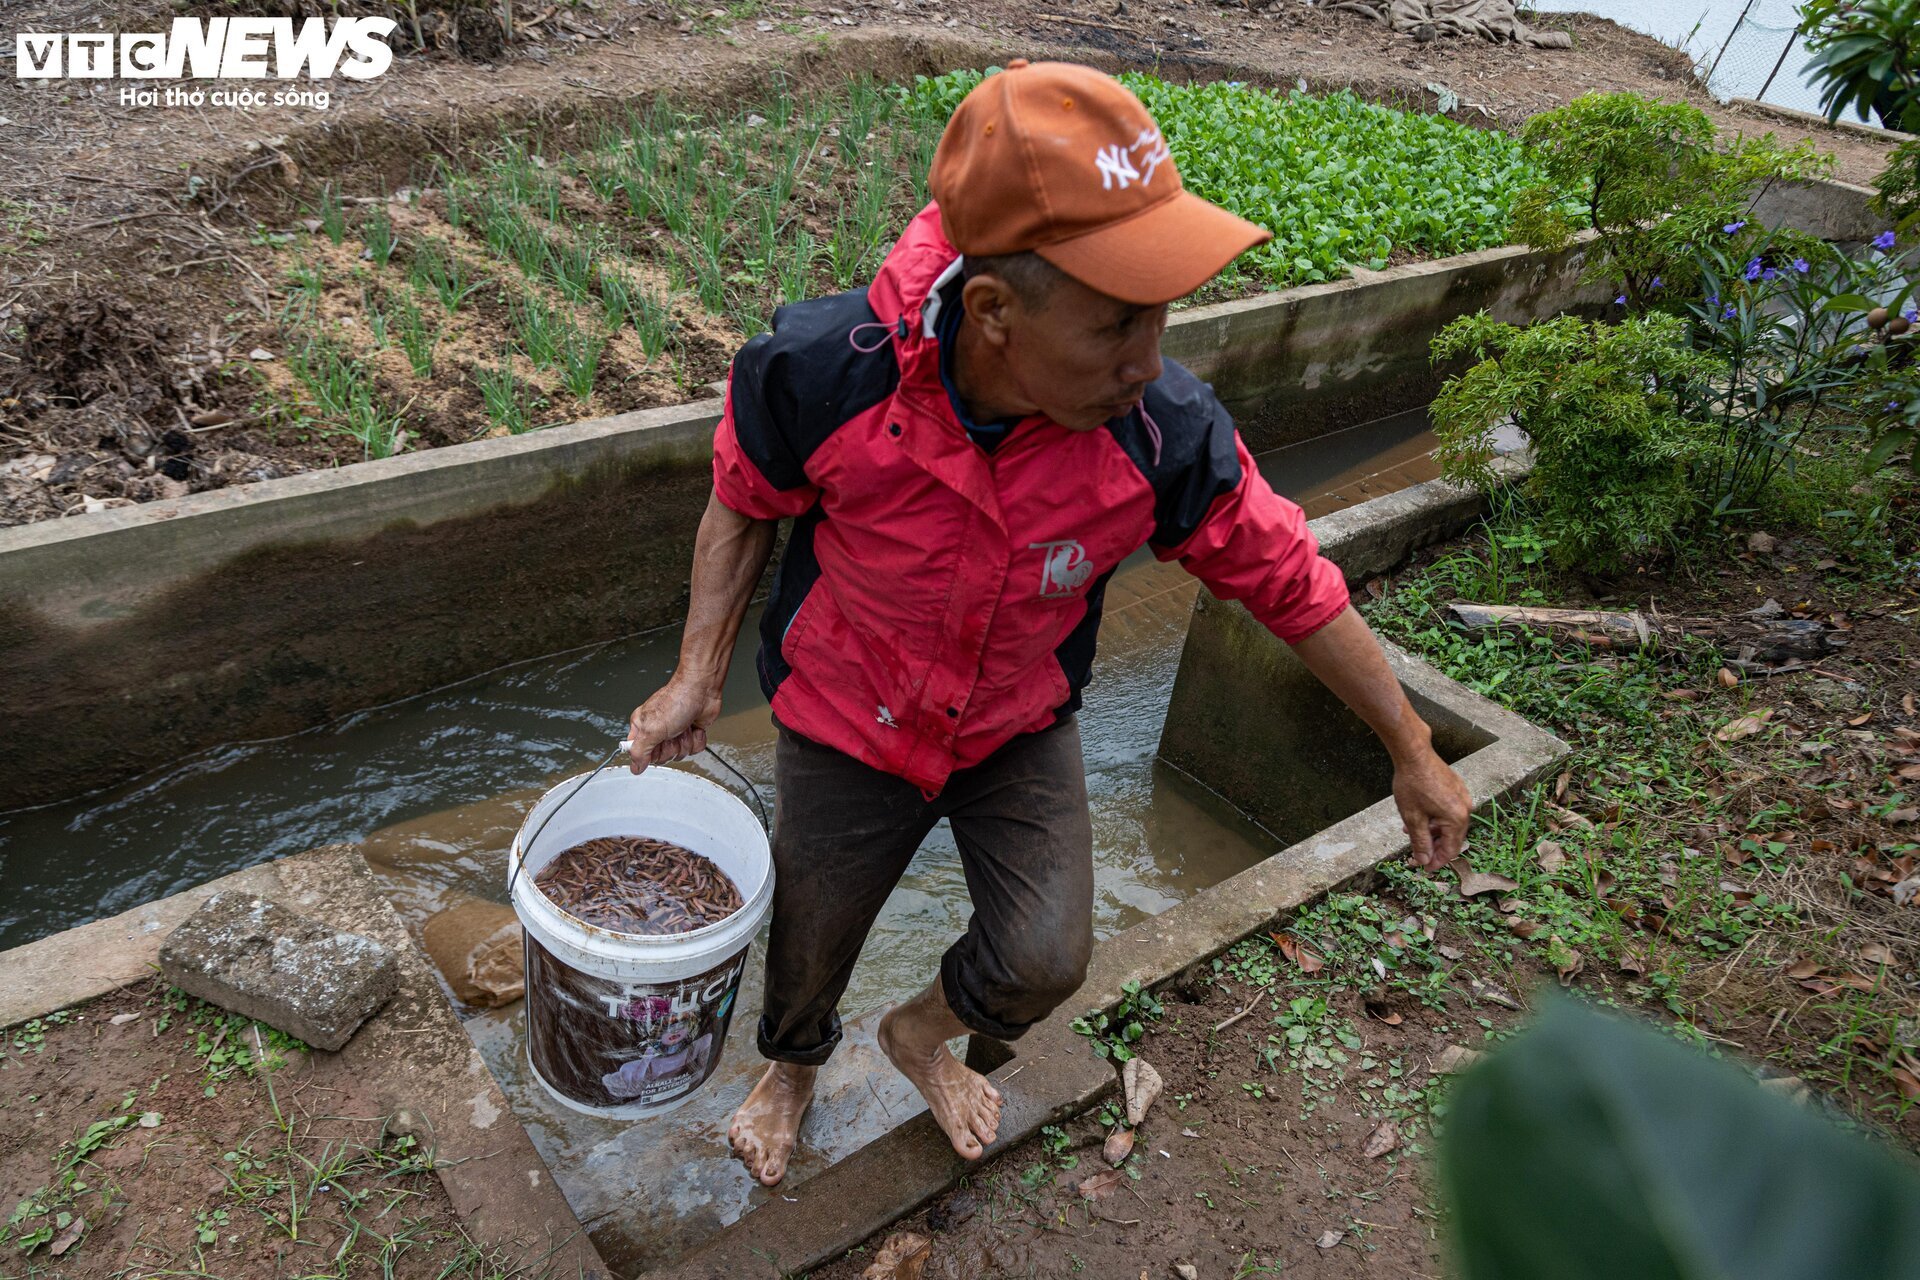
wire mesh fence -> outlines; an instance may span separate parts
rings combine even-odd
[[[1806,59],[1805,45],[1790,12],[1784,25],[1772,11],[1760,17],[1750,10],[1743,13],[1702,72],[1708,88],[1718,96],[1742,96],[1794,106],[1803,104],[1782,99],[1801,96],[1793,91],[1804,90],[1808,109],[1817,105],[1817,93],[1801,83],[1800,70]],[[1797,60],[1792,57],[1796,50],[1801,54]],[[1772,92],[1777,85],[1781,93]]]

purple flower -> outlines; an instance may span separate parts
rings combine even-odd
[[[1920,308],[1910,308],[1903,314],[1903,318],[1911,323],[1920,324]]]
[[[1614,301],[1616,305],[1624,305],[1627,301],[1626,295],[1622,294],[1617,296]]]
[[[1750,261],[1745,270],[1744,277],[1749,282],[1759,279],[1762,272],[1762,264],[1760,259],[1756,257]]]
[[[1723,232],[1727,234],[1733,234],[1737,232],[1747,225],[1746,220],[1742,219],[1723,226]]]
[[[1775,269],[1770,267],[1763,270],[1761,278],[1765,281],[1772,281],[1778,278],[1780,273]]]
[[[1737,307],[1733,304],[1729,303],[1725,307],[1721,315],[1721,320],[1727,320],[1733,318],[1737,311]]]
[[[1810,269],[1809,265],[1804,258],[1794,258],[1792,265],[1794,270],[1802,274],[1806,274]]]
[[[1663,279],[1659,276],[1655,276],[1651,283],[1651,288],[1658,289],[1663,287]]]
[[[1887,230],[1876,236],[1872,242],[1874,248],[1884,251],[1894,247],[1896,240],[1895,231]]]
[[[1719,295],[1716,293],[1709,295],[1706,300],[1711,305],[1718,305],[1720,301]]]

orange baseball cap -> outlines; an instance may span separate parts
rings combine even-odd
[[[928,177],[948,241],[966,255],[989,256],[1031,251],[1090,288],[1126,302],[1149,306],[1172,301],[1198,289],[1244,251],[1270,239],[1270,233],[1185,190],[1156,123],[1139,100],[1114,78],[1078,64],[1013,59],[1002,73],[986,77],[958,106],[938,145]]]

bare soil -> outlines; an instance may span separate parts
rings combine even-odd
[[[892,1236],[910,1232],[933,1242],[922,1275],[950,1280],[1024,1276],[1172,1277],[1181,1263],[1207,1278],[1307,1274],[1339,1278],[1440,1276],[1444,1268],[1439,1209],[1420,1178],[1428,1142],[1425,1111],[1444,1094],[1444,1077],[1435,1070],[1450,1046],[1477,1047],[1519,1019],[1507,1006],[1458,999],[1448,1012],[1405,998],[1341,988],[1330,993],[1327,1025],[1347,1028],[1363,1047],[1348,1053],[1343,1072],[1277,1069],[1265,1058],[1276,1015],[1298,991],[1328,997],[1324,981],[1249,982],[1228,974],[1167,993],[1162,1021],[1139,1049],[1165,1080],[1165,1093],[1143,1122],[1118,1179],[1102,1151],[1111,1130],[1094,1111],[996,1156],[957,1189],[815,1274],[815,1280],[853,1280],[864,1275]],[[1392,1134],[1392,1149],[1370,1157],[1368,1143],[1385,1125]]]
[[[274,236],[300,232],[328,185],[356,207],[426,181],[431,157],[462,162],[516,129],[569,149],[612,114],[665,92],[688,104],[724,104],[762,93],[779,70],[804,93],[861,71],[892,79],[1027,54],[1154,69],[1162,75],[1353,91],[1395,105],[1432,110],[1437,83],[1461,95],[1463,121],[1504,129],[1584,91],[1624,89],[1695,102],[1727,132],[1809,136],[1802,126],[1719,107],[1690,79],[1685,56],[1607,21],[1571,14],[1541,19],[1574,34],[1572,50],[1542,50],[1447,38],[1421,44],[1353,14],[1328,13],[1293,0],[1252,9],[1184,0],[1035,8],[986,0],[859,0],[826,8],[745,0],[729,9],[684,8],[651,0],[589,0],[523,16],[517,41],[500,51],[436,28],[427,53],[403,58],[374,82],[328,81],[329,108],[121,107],[115,81],[0,81],[0,114],[9,120],[9,189],[0,204],[0,525],[49,518],[358,461],[360,442],[280,424],[269,410],[284,385],[288,254]],[[585,401],[557,392],[552,378],[506,353],[505,313],[481,305],[446,336],[448,369],[466,372],[497,356],[518,375],[535,425],[695,398],[726,365],[740,331],[691,307],[678,313],[690,353],[670,370],[617,340]],[[470,377],[415,378],[391,349],[367,360],[377,385],[406,407],[406,448],[475,439],[489,428]],[[15,30],[153,29],[175,11],[152,0],[29,0],[15,10]],[[1848,131],[1814,130],[1842,180],[1868,182],[1882,167],[1885,147]],[[363,305],[362,287],[344,270],[328,283],[322,314],[337,319]],[[431,200],[393,215],[436,218]]]
[[[397,1132],[382,1117],[363,1114],[333,1055],[310,1055],[257,1024],[222,1013],[149,980],[54,1016],[0,1032],[0,1199],[13,1215],[0,1235],[0,1276],[116,1277],[182,1274],[259,1278],[324,1274],[341,1277],[410,1276],[432,1280],[500,1273],[500,1260],[467,1237],[434,1172],[428,1142]]]

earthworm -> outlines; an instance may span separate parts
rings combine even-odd
[[[558,907],[590,924],[621,933],[654,936],[686,932],[724,919],[744,905],[736,884],[708,858],[663,840],[633,836],[592,838],[561,852],[534,876],[536,886]]]

